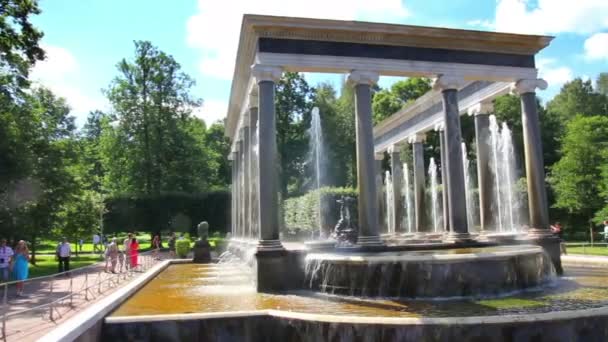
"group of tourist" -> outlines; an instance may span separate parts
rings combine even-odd
[[[139,250],[140,246],[136,238],[133,233],[128,233],[127,237],[123,240],[122,244],[119,244],[117,238],[112,238],[107,246],[105,250],[105,271],[113,273],[122,272],[127,270],[136,268],[138,265]]]
[[[3,281],[9,281],[11,272],[15,280],[17,281],[16,286],[17,296],[19,297],[23,296],[23,289],[24,285],[23,281],[28,278],[29,268],[29,250],[25,241],[23,240],[18,241],[14,249],[11,246],[7,245],[7,240],[3,238],[0,241],[0,272]]]

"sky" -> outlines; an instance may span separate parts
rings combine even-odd
[[[608,71],[608,0],[602,0],[368,0],[173,0],[40,0],[41,14],[32,19],[33,23],[45,33],[41,44],[47,53],[47,59],[34,66],[31,76],[37,83],[45,85],[67,100],[79,126],[83,124],[89,111],[97,109],[108,111],[112,109],[102,93],[117,75],[116,64],[123,58],[129,59],[133,54],[135,40],[147,40],[174,57],[182,66],[183,70],[198,81],[192,94],[203,99],[203,107],[195,109],[195,114],[210,124],[225,117],[242,17],[244,13],[368,21],[517,33],[540,34],[555,36],[550,46],[537,55],[536,63],[540,76],[549,83],[548,89],[537,93],[545,101],[551,100],[564,83],[577,77],[595,80],[599,72]],[[342,76],[325,74],[305,74],[306,79],[313,85],[326,81],[338,86]],[[381,87],[388,87],[399,78],[383,77],[379,81]]]

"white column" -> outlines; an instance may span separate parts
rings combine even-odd
[[[513,90],[520,95],[522,112],[522,123],[524,143],[525,163],[527,182],[530,229],[528,233],[534,237],[551,236],[549,226],[548,207],[546,194],[544,165],[540,127],[535,91],[535,88],[546,89],[547,83],[541,79],[532,79],[530,80],[520,80],[514,84]]]
[[[258,86],[258,163],[257,163],[259,179],[258,186],[258,205],[260,237],[257,251],[265,251],[282,250],[283,247],[279,239],[279,219],[277,154],[275,106],[274,102],[275,94],[275,84],[280,78],[283,72],[280,68],[256,64],[251,67],[252,74]]]
[[[442,75],[436,79],[433,87],[437,90],[441,90],[443,98],[444,129],[446,150],[447,172],[447,189],[449,212],[449,219],[451,230],[447,240],[454,242],[463,242],[471,239],[468,232],[465,183],[461,145],[462,139],[461,134],[460,115],[458,105],[458,90],[466,83],[462,77],[454,75]]]
[[[379,76],[377,72],[354,70],[348,76],[348,82],[355,87],[355,111],[356,133],[357,168],[357,177],[359,193],[358,198],[358,204],[359,232],[357,244],[362,245],[382,245],[379,235],[378,218],[377,219],[378,212],[376,198],[375,168],[373,134],[371,99],[371,86],[378,81]]]

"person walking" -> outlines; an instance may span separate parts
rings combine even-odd
[[[57,246],[56,253],[57,258],[58,262],[58,272],[60,273],[69,271],[69,265],[71,254],[71,246],[66,237],[64,237],[61,243]]]
[[[118,259],[118,254],[119,252],[116,238],[113,238],[107,248],[107,254],[109,261],[110,259],[111,267],[111,271],[112,273],[116,273],[116,267]]]
[[[563,228],[560,222],[556,222],[556,223],[550,226],[552,233],[557,236],[560,240],[560,252],[565,255],[567,255],[567,253],[565,245],[565,241],[563,238]]]
[[[131,268],[136,268],[138,265],[138,253],[139,245],[136,238],[132,238],[130,246],[130,256],[131,256],[130,260]]]
[[[176,254],[176,237],[174,232],[171,232],[170,235],[168,242],[169,252],[170,258],[175,258]]]
[[[93,253],[99,252],[100,251],[100,247],[99,245],[101,241],[100,234],[99,236],[96,232],[93,236]]]
[[[7,241],[4,237],[0,242],[0,273],[4,282],[8,281],[10,277],[10,266],[14,253],[11,247],[7,245]]]
[[[160,244],[161,240],[159,234],[155,234],[152,241],[153,255],[154,259],[159,260],[158,255],[160,248]]]
[[[16,283],[17,297],[23,297],[24,281],[28,279],[29,271],[29,261],[30,259],[29,250],[25,241],[20,239],[15,249],[15,253],[12,264],[12,269],[14,274],[14,278],[19,282]]]
[[[132,233],[128,233],[127,237],[123,242],[124,252],[126,261],[125,264],[125,269],[129,269],[130,267],[130,256],[131,258],[130,246],[133,238],[133,234]]]

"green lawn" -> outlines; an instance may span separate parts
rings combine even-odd
[[[58,262],[56,261],[54,256],[36,256],[36,265],[29,264],[29,278],[31,278],[49,275],[57,273],[58,269]],[[77,257],[73,256],[70,261],[70,269],[73,269],[93,264],[102,260],[99,256],[95,255],[82,255]]]
[[[608,247],[601,246],[601,247],[596,246],[592,247],[588,246],[590,247],[567,247],[567,253],[570,254],[580,254],[593,255],[608,256]]]

